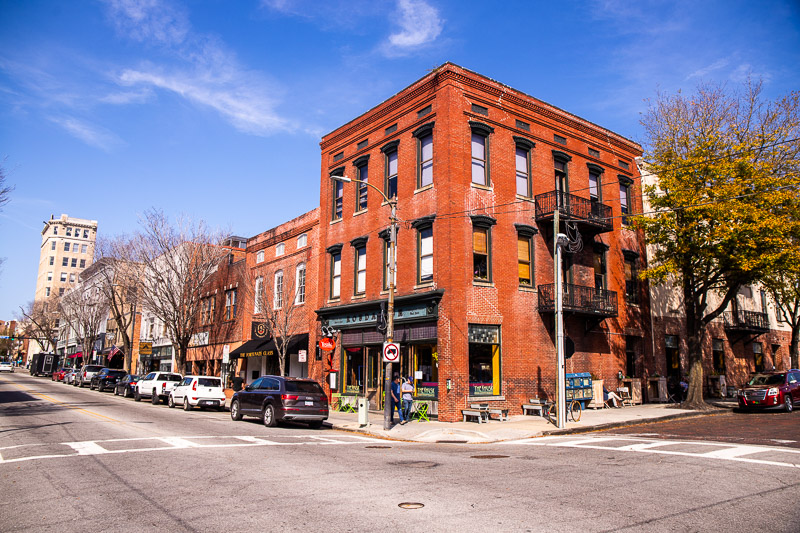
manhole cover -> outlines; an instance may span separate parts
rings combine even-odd
[[[471,456],[471,458],[476,459],[494,459],[507,458],[510,456],[504,455],[473,455],[475,456]]]
[[[405,502],[398,504],[398,507],[405,509],[419,509],[424,507],[424,504],[417,502]]]
[[[391,449],[391,446],[379,445],[369,445],[364,448],[371,449]]]

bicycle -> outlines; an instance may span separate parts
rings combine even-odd
[[[575,422],[579,422],[582,414],[582,406],[580,402],[576,400],[572,400],[567,405],[567,419],[571,418]],[[549,420],[552,422],[557,419],[557,402],[552,402],[547,411]]]

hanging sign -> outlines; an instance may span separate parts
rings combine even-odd
[[[321,350],[326,351],[333,351],[336,346],[335,339],[328,337],[322,337],[319,341],[319,346]]]
[[[385,342],[383,346],[383,363],[393,363],[399,361],[400,351],[400,347],[398,343],[391,342]]]

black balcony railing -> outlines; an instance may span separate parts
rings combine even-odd
[[[606,317],[613,317],[618,315],[617,292],[599,289],[591,287],[563,284],[563,310],[567,312]],[[539,312],[555,312],[555,284],[538,285],[538,304]]]
[[[559,213],[564,220],[576,221],[602,232],[613,230],[612,212],[611,207],[596,201],[563,192],[552,191],[535,196],[535,213],[537,221],[552,220],[556,209],[560,204]]]
[[[736,311],[726,311],[723,315],[726,329],[733,330],[751,332],[763,332],[769,330],[769,322],[768,315],[765,313],[751,311],[740,310]]]

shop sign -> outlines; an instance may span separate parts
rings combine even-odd
[[[266,322],[251,322],[251,339],[266,339],[270,337],[268,328]]]
[[[416,397],[434,398],[438,398],[438,383],[418,383],[416,390]]]
[[[493,383],[470,383],[469,386],[470,392],[470,396],[489,396],[494,395],[494,387]]]
[[[378,322],[379,311],[375,310],[334,316],[327,320],[327,326],[338,329],[355,326],[372,325]],[[435,316],[434,309],[436,308],[425,304],[417,304],[408,306],[396,307],[394,313],[394,317],[395,321],[406,320],[416,318],[423,318],[431,316]]]
[[[319,346],[321,350],[326,351],[332,351],[335,349],[336,343],[334,339],[328,337],[324,337],[319,340]]]
[[[152,342],[140,342],[139,345],[139,354],[142,355],[151,355],[152,353]]]
[[[348,394],[359,394],[361,390],[360,386],[358,385],[347,385],[345,388],[345,393]]]

